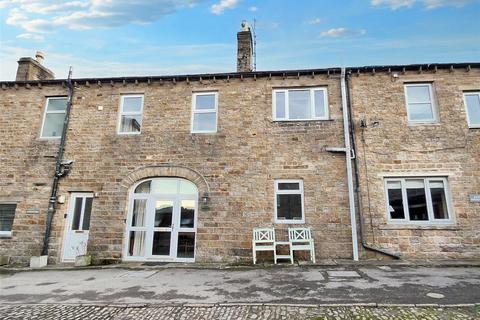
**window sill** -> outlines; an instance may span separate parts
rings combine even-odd
[[[117,136],[138,136],[142,134],[141,132],[135,133],[125,133],[117,132]]]
[[[282,123],[283,122],[312,122],[329,121],[333,121],[333,119],[329,118],[320,119],[320,118],[318,119],[273,119],[272,122]]]
[[[38,137],[38,140],[41,141],[47,141],[45,142],[54,141],[59,141],[61,140],[61,136],[57,137]]]
[[[453,224],[443,224],[445,225],[435,224],[428,225],[422,224],[391,224],[389,225],[385,225],[378,228],[380,230],[457,230],[461,229],[457,226]]]
[[[218,133],[218,131],[191,131],[190,134],[194,134],[194,135],[198,134],[203,135],[209,135],[207,134],[213,135]]]
[[[1,232],[0,235],[0,239],[8,239],[12,238],[12,233],[10,232]]]
[[[408,126],[410,127],[427,126],[440,126],[441,124],[440,122],[436,121],[432,122],[408,122]]]
[[[305,221],[303,220],[275,220],[275,224],[305,224]]]

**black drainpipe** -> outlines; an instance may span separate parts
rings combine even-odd
[[[71,162],[67,163],[63,161],[64,150],[70,115],[74,90],[71,79],[72,69],[70,66],[69,74],[66,83],[68,94],[65,118],[64,120],[62,133],[59,148],[57,154],[55,168],[55,174],[53,180],[51,192],[47,212],[46,226],[43,243],[42,256],[48,256],[48,248],[53,218],[55,211],[55,205],[57,197],[59,179],[67,175],[70,168]]]
[[[363,248],[383,254],[391,257],[395,259],[402,259],[399,255],[394,254],[385,250],[380,249],[368,244],[364,236],[364,230],[365,228],[364,223],[363,208],[361,198],[360,186],[360,182],[358,168],[358,158],[356,155],[354,159],[355,186],[355,190],[359,215],[360,223],[360,237]],[[357,156],[356,139],[351,102],[349,84],[349,80],[350,72],[348,72],[345,77],[346,84],[347,100],[347,106],[349,110],[349,117],[350,129],[352,140],[352,148]]]

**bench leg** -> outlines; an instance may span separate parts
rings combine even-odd
[[[311,248],[311,252],[310,250],[311,258],[311,259],[314,264],[316,263],[315,254],[314,244],[312,241]]]
[[[255,249],[251,250],[253,251],[253,264],[256,264],[256,250]]]

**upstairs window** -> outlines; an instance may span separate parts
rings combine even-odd
[[[67,97],[49,97],[47,99],[41,133],[41,138],[61,138],[66,113],[67,101]]]
[[[407,109],[408,121],[411,123],[432,123],[437,122],[437,112],[433,96],[432,84],[428,83],[421,84],[405,84],[405,93],[407,105]]]
[[[304,210],[303,180],[275,180],[275,223],[304,223]]]
[[[143,95],[121,95],[120,115],[118,129],[118,134],[140,134],[141,130],[143,109],[144,97]]]
[[[446,178],[438,177],[433,178],[389,178],[385,180],[387,201],[387,209],[389,221],[393,222],[410,223],[443,223],[452,221],[448,191],[448,187]]]
[[[478,92],[465,92],[464,94],[464,98],[467,116],[467,118],[468,124],[470,128],[480,128],[480,91]]]
[[[276,121],[293,121],[316,120],[328,120],[328,107],[327,88],[299,88],[297,89],[277,89],[273,90],[273,119]]]
[[[0,236],[10,236],[14,219],[16,207],[16,204],[10,204],[6,203],[8,204],[0,204]]]
[[[191,133],[215,133],[217,130],[218,97],[218,92],[202,92],[200,93],[194,93],[192,99],[192,124]]]

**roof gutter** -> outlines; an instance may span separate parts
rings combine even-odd
[[[43,256],[48,256],[48,252],[49,240],[51,232],[53,218],[56,210],[55,206],[60,178],[64,177],[69,174],[70,167],[73,161],[64,161],[63,157],[65,148],[66,136],[67,133],[74,92],[74,87],[71,80],[72,68],[70,68],[69,75],[66,81],[68,92],[66,111],[61,138],[56,158],[55,171],[47,212],[46,226],[43,243],[43,246],[41,254]]]

